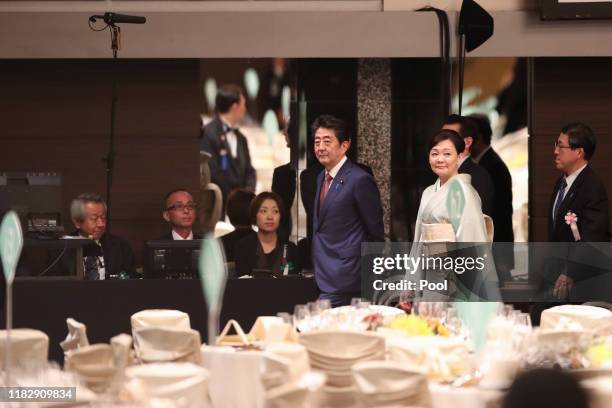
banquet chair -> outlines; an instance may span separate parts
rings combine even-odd
[[[393,361],[368,361],[355,364],[352,369],[353,379],[356,391],[358,406],[371,408],[395,406],[417,406],[425,408],[433,406],[428,386],[428,381],[425,373],[408,365]]]
[[[130,362],[131,337],[125,334],[121,334],[111,339],[111,344],[102,343],[85,346],[65,352],[64,369],[69,372],[74,372],[85,384],[89,388],[96,393],[104,392],[121,383],[123,378],[125,368]]]
[[[184,363],[161,363],[138,365],[127,368],[125,374],[127,382],[126,387],[132,386],[134,382],[140,385],[147,397],[171,400],[176,408],[207,408],[211,405],[208,391],[209,377],[208,370],[195,364],[182,362]]]
[[[200,334],[197,330],[180,328],[150,327],[144,327],[133,330],[134,342],[134,347],[136,358],[140,363],[165,362],[189,362],[200,365],[202,364],[202,358],[200,350],[201,342]]]
[[[10,367],[35,368],[44,365],[48,361],[49,338],[44,332],[32,329],[20,328],[11,330],[11,344]],[[5,357],[7,333],[6,330],[0,330],[0,369],[5,370]]]
[[[180,329],[190,329],[190,319],[188,314],[178,310],[164,309],[146,309],[133,314],[130,319],[133,333],[135,329],[146,327],[158,327]]]

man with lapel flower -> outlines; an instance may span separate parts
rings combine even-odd
[[[384,241],[384,231],[379,190],[373,177],[346,157],[351,141],[346,132],[344,122],[332,115],[320,115],[314,122],[312,126],[315,156],[324,168],[317,178],[317,189],[314,206],[312,254],[316,281],[321,292],[320,299],[330,299],[333,306],[348,305],[353,297],[360,297],[361,283],[360,262],[362,242]]]
[[[587,245],[575,244],[575,242],[610,242],[609,223],[609,202],[605,187],[589,163],[595,151],[596,139],[591,129],[583,123],[573,123],[563,127],[554,145],[555,167],[564,174],[555,184],[549,207],[549,241],[573,243],[568,245],[567,260],[558,259],[560,247],[555,246],[555,253],[544,276],[543,289],[552,294],[552,300],[559,302],[567,301],[577,280],[587,284],[588,280],[598,272],[593,266],[595,262]],[[535,305],[533,316],[536,322],[539,320],[539,312],[550,305],[544,304]]]

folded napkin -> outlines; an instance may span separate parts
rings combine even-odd
[[[10,362],[11,366],[28,368],[43,365],[47,362],[48,358],[49,338],[44,332],[32,329],[11,329],[11,349]],[[0,330],[0,368],[4,369],[5,361],[6,341],[7,335],[6,330]]]
[[[401,363],[390,361],[369,361],[355,364],[352,369],[354,383],[357,394],[357,399],[362,407],[370,407],[407,406],[432,407],[432,403],[429,391],[427,378],[424,372]]]
[[[131,316],[131,320],[132,332],[133,330],[145,327],[160,327],[180,329],[191,329],[189,315],[183,312],[177,310],[159,309],[147,309],[136,313]]]
[[[543,311],[541,317],[540,327],[544,329],[552,329],[567,328],[572,324],[574,329],[579,325],[582,329],[595,332],[599,335],[612,335],[612,311],[599,307],[584,305],[562,305],[550,308]]]
[[[430,379],[443,380],[451,380],[457,376],[464,375],[472,371],[469,355],[470,350],[468,344],[464,340],[457,337],[427,336],[389,336],[387,339],[387,344],[389,360],[408,364],[415,368],[424,370],[427,372]]]
[[[134,347],[136,358],[140,361],[145,363],[158,362],[191,362],[197,364],[202,364],[200,348],[201,342],[200,333],[194,329],[154,327],[143,327],[134,330]]]
[[[290,324],[284,322],[282,318],[274,316],[259,316],[256,320],[249,333],[254,339],[263,341],[269,344],[277,342],[297,342],[297,334]]]
[[[206,408],[210,406],[210,400],[208,394],[208,386],[209,374],[206,369],[191,363],[158,363],[133,366],[126,369],[125,374],[133,395],[136,387],[133,381],[137,380],[142,392],[150,398],[159,398],[172,401],[177,408]]]
[[[66,321],[68,330],[68,334],[65,340],[60,343],[60,345],[64,351],[72,350],[80,347],[84,347],[89,345],[89,343],[86,332],[86,325],[77,321],[72,318],[67,318]]]

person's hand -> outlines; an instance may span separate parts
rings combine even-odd
[[[568,297],[574,282],[572,278],[562,273],[558,278],[556,282],[555,286],[553,290],[553,297],[560,300],[566,300]]]

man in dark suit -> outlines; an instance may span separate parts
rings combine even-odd
[[[70,210],[72,220],[77,230],[70,235],[78,236],[92,240],[91,244],[83,247],[83,255],[85,266],[85,280],[99,280],[135,277],[134,255],[128,241],[106,232],[106,204],[100,195],[93,193],[85,193],[80,195],[72,201]]]
[[[564,127],[555,144],[554,154],[556,168],[563,172],[563,176],[556,182],[549,210],[549,234],[551,242],[610,242],[609,221],[609,203],[606,188],[588,163],[595,152],[596,140],[592,131],[587,125],[580,123],[573,123]],[[562,300],[566,299],[575,281],[586,277],[580,275],[580,268],[568,267],[565,272],[560,274],[556,280],[553,295],[558,299]],[[573,213],[578,217],[576,221],[579,237],[573,233],[570,226],[566,223],[565,216],[569,213]]]
[[[443,129],[448,129],[453,130],[460,134],[463,138],[465,143],[465,150],[459,154],[460,158],[459,173],[469,174],[471,177],[471,183],[480,196],[483,213],[492,217],[493,211],[494,184],[486,170],[473,161],[470,153],[476,131],[476,127],[472,121],[468,118],[453,114],[448,117],[443,125]]]
[[[507,166],[491,146],[492,131],[489,120],[485,115],[472,115],[468,117],[475,123],[477,130],[472,146],[471,155],[478,164],[488,172],[495,186],[495,194],[493,198],[493,212],[491,216],[494,223],[494,235],[493,242],[498,243],[506,243],[494,245],[493,250],[497,272],[500,282],[511,280],[510,272],[514,265],[513,243],[514,239],[512,217],[513,212],[512,179]]]
[[[610,242],[609,221],[609,202],[605,187],[589,163],[595,151],[596,140],[592,131],[587,125],[580,123],[573,123],[564,127],[555,142],[554,155],[556,168],[564,174],[555,184],[549,207],[549,241],[559,243],[566,242],[568,247],[564,250],[557,244],[547,266],[539,292],[545,296],[541,300],[565,302],[569,299],[575,285],[578,281],[584,289],[590,285],[597,274],[604,272],[593,266],[598,263],[597,259],[601,256],[584,244],[590,242]],[[531,318],[538,323],[541,311],[554,304],[540,302],[534,305]],[[577,216],[575,233],[564,218],[569,214]]]
[[[312,125],[315,155],[324,168],[317,178],[317,187],[313,220],[313,234],[312,249],[315,277],[322,299],[329,299],[334,307],[349,304],[352,297],[359,297],[361,288],[360,262],[362,242],[380,241],[384,239],[383,215],[378,187],[373,177],[346,157],[346,153],[350,146],[350,139],[346,133],[344,124],[341,120],[330,115],[320,115]]]
[[[166,195],[165,206],[162,216],[165,221],[171,224],[171,231],[159,239],[167,240],[182,240],[203,239],[200,235],[194,234],[192,229],[196,218],[196,205],[191,194],[187,191],[183,189],[177,189],[170,192]]]
[[[256,182],[256,173],[252,165],[247,141],[245,136],[240,132],[237,126],[241,123],[246,113],[246,102],[243,92],[238,86],[226,85],[219,89],[215,100],[217,115],[211,122],[204,127],[201,142],[200,150],[207,152],[211,155],[209,162],[211,181],[219,186],[222,192],[223,202],[222,217],[224,216],[227,197],[230,191],[236,188],[246,188],[254,191]]]

